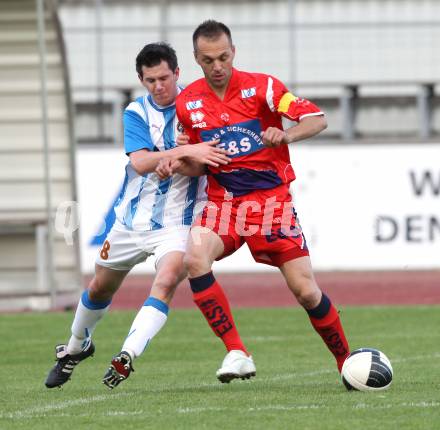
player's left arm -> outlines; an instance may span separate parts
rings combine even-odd
[[[309,116],[302,118],[298,124],[284,130],[274,127],[269,127],[263,132],[262,139],[264,144],[269,147],[274,147],[306,139],[314,136],[318,134],[322,131],[327,128],[327,122],[324,114]]]
[[[264,132],[262,136],[263,143],[267,146],[272,147],[278,146],[282,144],[287,144],[309,138],[323,131],[328,126],[323,112],[313,103],[306,99],[295,96],[287,89],[283,83],[273,76],[266,76],[266,92],[264,96],[264,102],[273,114],[285,117],[297,123],[297,124],[285,130],[275,127],[268,127]]]

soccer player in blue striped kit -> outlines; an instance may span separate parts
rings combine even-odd
[[[156,273],[149,296],[135,318],[119,354],[114,357],[102,381],[111,389],[127,378],[133,369],[133,361],[140,356],[151,340],[164,325],[167,319],[169,304],[177,286],[186,275],[182,264],[189,230],[194,218],[204,207],[206,178],[176,175],[162,181],[154,172],[160,160],[171,155],[186,162],[187,166],[204,164],[216,166],[230,162],[224,151],[215,147],[216,141],[198,145],[176,146],[177,122],[174,102],[181,89],[177,85],[179,70],[175,52],[167,43],[154,43],[145,46],[136,58],[136,70],[141,83],[149,91],[146,95],[138,98],[127,107],[124,114],[124,143],[129,162],[126,167],[126,175],[120,196],[115,205],[116,221],[105,241],[96,261],[95,276],[80,298],[71,329],[71,337],[67,344],[56,346],[56,364],[49,372],[45,384],[48,388],[59,387],[68,381],[76,365],[93,354],[95,349],[91,337],[98,322],[109,309],[112,298],[131,269],[151,255],[155,255]]]

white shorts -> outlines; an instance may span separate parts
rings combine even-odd
[[[96,264],[115,270],[130,270],[139,263],[143,262],[151,255],[155,255],[155,265],[166,254],[173,251],[185,252],[190,226],[180,226],[164,228],[158,230],[146,231],[134,231],[126,229],[125,226],[116,221],[97,256]]]

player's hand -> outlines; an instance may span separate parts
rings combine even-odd
[[[261,134],[264,145],[268,147],[277,147],[283,144],[288,144],[289,142],[286,132],[275,127],[269,127]]]
[[[226,165],[230,163],[231,159],[227,156],[228,152],[224,149],[215,147],[221,141],[217,139],[215,140],[201,142],[197,144],[193,145],[189,145],[187,148],[186,156],[198,162],[214,167],[218,167],[221,165]]]
[[[176,143],[178,146],[185,145],[189,144],[189,136],[185,134],[181,133],[177,135],[176,142]]]
[[[171,165],[172,161],[171,158],[165,158],[161,159],[156,167],[155,172],[162,181],[172,175],[172,170]]]
[[[179,160],[174,159],[170,157],[168,157],[160,160],[154,172],[158,175],[159,179],[163,180],[168,178],[173,175],[176,170],[181,166],[182,162]]]

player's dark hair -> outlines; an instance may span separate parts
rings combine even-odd
[[[171,46],[165,42],[154,43],[148,44],[140,51],[136,58],[136,70],[139,76],[142,77],[142,66],[149,67],[153,67],[159,65],[163,61],[167,62],[170,69],[174,73],[178,66],[178,62],[175,50]]]
[[[230,29],[224,24],[220,22],[213,20],[206,20],[199,25],[194,32],[192,37],[194,50],[195,52],[197,49],[197,41],[200,37],[204,37],[210,39],[215,39],[219,38],[224,33],[228,38],[232,46],[232,38]]]

